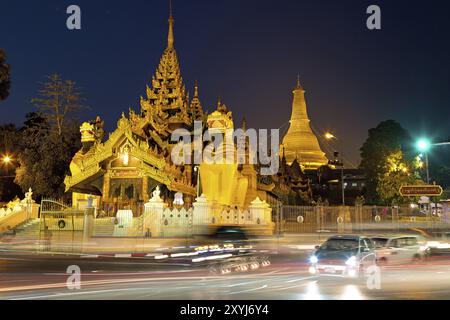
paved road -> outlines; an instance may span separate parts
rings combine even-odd
[[[0,253],[0,299],[7,299],[128,299],[179,299],[188,300],[229,299],[233,300],[250,299],[417,299],[450,299],[450,264],[448,260],[440,260],[419,264],[383,268],[381,276],[381,289],[369,290],[365,285],[336,277],[319,277],[310,275],[307,271],[306,259],[308,255],[304,250],[294,254],[270,255],[271,265],[251,271],[236,272],[220,275],[212,275],[206,267],[196,267],[184,260],[156,262],[145,258],[115,258],[93,259],[60,255],[53,256],[7,252]],[[66,286],[67,275],[65,271],[69,265],[78,265],[81,269],[81,290],[69,290]]]

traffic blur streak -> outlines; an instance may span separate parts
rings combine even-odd
[[[85,259],[74,257],[33,255],[8,253],[0,253],[0,298],[5,299],[187,299],[368,299],[450,299],[450,261],[445,257],[435,257],[416,263],[381,266],[381,289],[372,291],[363,283],[337,277],[309,275],[307,260],[311,253],[303,250],[284,254],[263,253],[269,257],[270,264],[253,269],[249,268],[232,268],[225,274],[213,274],[207,265],[183,264],[178,261],[157,262],[146,258],[100,259]],[[69,290],[66,286],[67,275],[65,272],[68,265],[79,265],[82,271],[80,290]],[[238,261],[246,255],[231,257]],[[226,258],[222,262],[229,263],[230,259]],[[243,264],[248,260],[244,259],[239,262]]]

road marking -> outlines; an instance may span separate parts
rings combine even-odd
[[[53,294],[49,295],[33,296],[30,297],[14,298],[8,300],[29,300],[36,299],[53,298],[65,296],[79,295],[90,294],[103,293],[110,292],[125,291],[134,290],[132,289],[129,288],[125,289],[113,289],[103,290],[89,291],[81,292],[61,293]]]
[[[245,290],[234,292],[229,293],[229,295],[237,294],[246,292],[250,292],[263,289],[268,287],[267,283],[266,285],[261,286],[261,287]]]
[[[252,281],[239,283],[237,284],[223,286],[226,287],[231,288],[233,287],[249,284],[260,282],[265,280],[258,280],[256,281]]]
[[[268,289],[272,291],[277,291],[290,289],[304,286],[308,285],[310,283],[300,283],[302,284],[298,284],[293,286],[285,287],[280,287],[274,288]]]
[[[295,279],[287,281],[285,282],[290,283],[300,281],[306,280],[308,279],[315,278],[318,276],[312,276],[308,277],[302,277],[304,278]]]

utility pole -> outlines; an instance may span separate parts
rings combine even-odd
[[[343,147],[342,142],[343,141],[339,139],[340,148],[341,153],[339,154],[339,152],[334,152],[334,154],[335,160],[329,162],[331,164],[342,167],[341,168],[341,187],[342,205],[345,206],[345,192],[344,171],[344,164],[342,156]],[[327,132],[324,136],[326,140],[338,140],[338,138],[331,133]],[[339,155],[340,155],[341,161],[339,161]]]
[[[344,173],[344,164],[342,160],[341,163],[341,177],[342,187],[341,185],[342,193],[342,205],[345,206],[345,190]],[[342,155],[341,156],[342,158]]]

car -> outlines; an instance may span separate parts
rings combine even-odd
[[[226,226],[220,226],[215,229],[210,236],[211,240],[213,240],[217,243],[224,244],[231,244],[235,247],[240,247],[252,244],[245,230],[238,226],[230,226],[224,225]]]
[[[309,273],[317,275],[330,275],[354,278],[362,278],[365,270],[371,266],[376,266],[376,256],[374,244],[368,237],[357,235],[337,235],[329,238],[320,246],[316,247],[317,251],[309,258]]]
[[[425,239],[417,235],[398,235],[394,236],[376,236],[371,238],[372,242],[375,244],[378,264],[382,265],[391,264],[396,264],[409,263],[413,261],[420,261],[426,256],[427,248]]]
[[[427,257],[442,256],[446,256],[450,255],[450,232],[446,231],[442,232],[436,232],[432,234],[432,240],[427,242]]]

